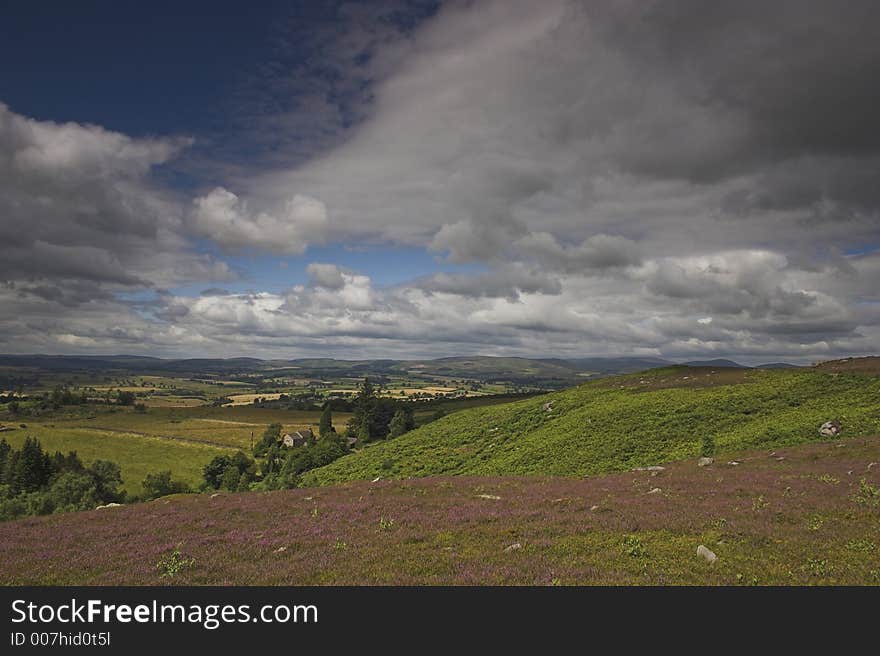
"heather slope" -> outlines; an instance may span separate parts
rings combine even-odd
[[[871,437],[735,454],[737,465],[721,461],[702,469],[691,459],[666,465],[665,470],[628,472],[585,479],[536,477],[438,478],[352,483],[340,486],[261,493],[181,496],[111,509],[24,519],[0,524],[0,584],[537,584],[879,584],[880,573],[880,437]],[[174,576],[163,576],[159,564],[176,558],[180,566]],[[695,555],[700,544],[718,555],[713,565]]]
[[[696,456],[704,434],[712,435],[720,452],[803,443],[821,439],[816,429],[825,421],[836,420],[842,424],[844,438],[880,432],[880,376],[814,369],[762,370],[672,367],[591,382],[571,389],[513,403],[461,411],[392,440],[372,445],[305,476],[304,485],[325,485],[360,479],[420,477],[442,475],[592,475]]]

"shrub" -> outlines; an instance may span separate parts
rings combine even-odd
[[[639,537],[634,535],[629,535],[624,538],[624,540],[622,549],[624,554],[633,557],[642,557],[646,555],[646,551]]]
[[[707,433],[703,436],[702,440],[701,449],[701,457],[714,457],[716,449],[714,438],[712,435]]]
[[[170,470],[165,470],[155,473],[148,473],[144,479],[142,485],[144,492],[143,500],[150,500],[173,494],[189,492],[190,490],[188,485],[181,481],[176,481],[172,479],[172,475]]]
[[[880,488],[868,483],[866,479],[862,478],[860,481],[858,490],[852,499],[858,504],[876,508],[880,503]]]
[[[161,577],[172,577],[185,569],[192,567],[195,563],[195,558],[184,556],[181,552],[179,548],[161,556],[156,566],[159,571]]]

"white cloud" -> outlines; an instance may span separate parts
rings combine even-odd
[[[286,199],[277,213],[251,212],[246,201],[222,187],[217,187],[206,195],[196,198],[194,202],[193,223],[195,230],[231,251],[252,248],[278,253],[291,254],[302,254],[310,242],[322,240],[328,224],[327,208],[320,200],[299,194]]]

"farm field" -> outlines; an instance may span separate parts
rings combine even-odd
[[[224,408],[201,406],[196,408],[150,408],[145,414],[126,409],[115,412],[99,412],[83,417],[54,419],[47,423],[62,428],[77,428],[140,434],[173,440],[199,442],[214,446],[227,447],[249,451],[252,437],[257,441],[270,423],[281,423],[285,432],[305,428],[317,428],[321,412],[255,408],[251,406]],[[338,431],[343,431],[350,413],[334,413],[334,424]]]
[[[215,456],[229,452],[229,449],[205,444],[169,440],[131,433],[112,432],[83,428],[62,427],[36,424],[29,424],[27,430],[22,429],[3,433],[3,437],[15,448],[20,448],[26,436],[37,437],[45,450],[66,452],[75,451],[86,465],[97,459],[111,460],[120,465],[124,489],[131,494],[140,494],[142,490],[141,484],[147,474],[169,469],[176,480],[182,480],[196,489],[202,480],[202,468]]]
[[[777,449],[733,453],[737,466],[721,460],[702,468],[692,459],[668,464],[660,471],[633,471],[587,478],[517,477],[449,477],[353,483],[324,488],[220,495],[181,495],[113,509],[23,519],[0,524],[0,542],[5,557],[0,582],[7,585],[49,584],[158,585],[462,584],[571,585],[575,584],[790,585],[880,585],[880,465],[880,438],[875,436]],[[176,548],[191,565],[164,579],[156,564]],[[701,544],[717,557],[711,564],[695,553]]]

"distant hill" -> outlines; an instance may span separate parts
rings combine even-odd
[[[754,368],[763,369],[795,369],[802,368],[797,365],[792,364],[783,362],[778,362],[774,363],[769,363],[758,365]]]
[[[460,356],[418,360],[375,359],[371,360],[345,360],[329,358],[307,358],[288,360],[262,360],[254,358],[206,358],[174,359],[121,355],[96,356],[34,355],[0,355],[0,366],[24,368],[55,372],[76,372],[104,370],[120,374],[230,375],[235,374],[258,375],[262,372],[273,375],[293,375],[297,377],[319,379],[326,378],[405,375],[429,379],[446,378],[508,383],[525,387],[548,389],[560,389],[580,383],[586,378],[638,371],[672,363],[658,358],[617,357],[572,359],[480,356]]]
[[[605,374],[630,373],[674,364],[673,362],[659,358],[633,357],[595,357],[593,358],[581,358],[566,360],[580,371],[593,371]]]
[[[724,359],[714,359],[712,360],[699,360],[682,363],[684,366],[693,367],[717,367],[740,368],[750,368],[732,360]]]

